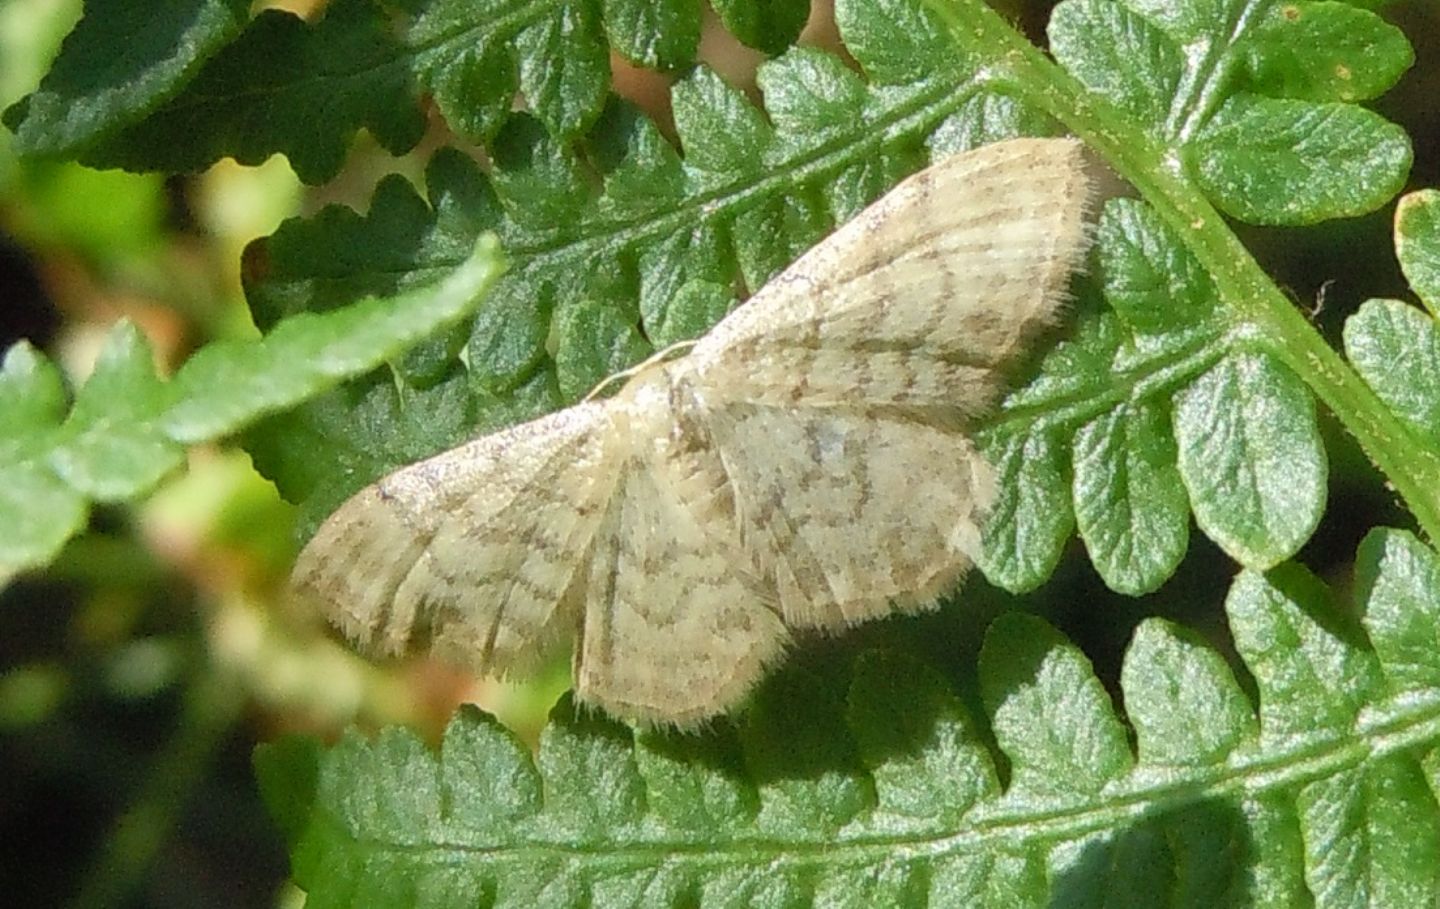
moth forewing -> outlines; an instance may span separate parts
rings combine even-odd
[[[680,357],[639,367],[618,392],[480,439],[392,474],[360,492],[327,520],[299,557],[293,583],[364,647],[387,652],[426,648],[485,675],[523,671],[555,642],[574,635],[576,696],[622,717],[688,727],[738,706],[797,629],[832,630],[891,613],[926,608],[971,567],[995,481],[968,434],[1002,388],[1003,371],[1037,329],[1053,320],[1086,247],[1085,211],[1090,190],[1081,146],[1070,140],[1021,139],[953,156],[905,181],[770,282]]]
[[[386,656],[432,648],[448,659],[493,674],[528,669],[544,656],[544,643],[563,641],[573,629],[574,617],[558,609],[568,586],[583,568],[570,554],[589,545],[612,490],[610,414],[601,404],[586,403],[492,434],[396,471],[356,494],[322,524],[297,561],[291,583],[365,650]]]
[[[723,392],[753,400],[795,394],[798,385],[809,403],[847,405],[859,399],[884,406],[939,404],[976,414],[991,406],[999,389],[1000,369],[1013,360],[1021,344],[1056,317],[1072,272],[1080,266],[1087,247],[1086,217],[1091,189],[1083,147],[1073,140],[1019,139],[952,156],[909,178],[805,255],[697,342],[691,354],[698,371],[730,372]]]

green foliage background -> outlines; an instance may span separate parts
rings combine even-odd
[[[0,371],[0,626],[0,758],[20,785],[0,806],[10,892],[25,904],[202,905],[306,905],[1421,905],[1440,893],[1440,710],[1440,560],[1428,546],[1440,532],[1440,193],[1396,194],[1437,180],[1438,16],[1432,3],[1068,0],[1057,7],[907,0],[842,0],[797,43],[810,3],[694,0],[336,0],[304,17],[235,0],[170,0],[146,5],[0,1],[0,99],[12,100],[0,138],[0,202],[15,336]],[[1003,478],[978,578],[939,613],[804,646],[742,715],[699,737],[636,732],[560,704],[541,728],[560,679],[524,689],[481,688],[434,668],[382,669],[353,660],[278,595],[295,542],[345,495],[394,466],[574,400],[606,375],[705,327],[828,231],[927,160],[1009,135],[1074,131],[1138,191],[1097,211],[1096,248],[1069,317],[979,436]],[[644,106],[611,95],[611,52],[672,81],[668,96],[630,69],[615,80]],[[747,95],[743,61],[765,55]],[[474,696],[506,719],[462,708]]]

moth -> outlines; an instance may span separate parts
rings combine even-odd
[[[778,275],[677,358],[644,363],[611,398],[585,402],[493,434],[394,472],[356,494],[325,522],[299,556],[292,583],[365,651],[388,655],[425,651],[486,675],[522,675],[571,640],[576,697],[618,716],[646,724],[692,726],[738,707],[799,631],[832,632],[892,613],[926,610],[972,566],[996,491],[993,473],[968,434],[1001,393],[1005,370],[1037,330],[1053,321],[1087,246],[1085,215],[1090,190],[1082,147],[1074,140],[1017,138],[949,157],[906,180]]]

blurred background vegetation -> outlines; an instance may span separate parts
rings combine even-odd
[[[566,684],[563,666],[530,687],[496,686],[426,662],[380,668],[361,662],[279,594],[296,548],[292,510],[235,448],[201,448],[158,494],[134,508],[101,508],[55,564],[0,592],[0,902],[13,906],[242,907],[299,906],[304,896],[287,886],[283,844],[261,808],[248,761],[254,744],[294,730],[332,738],[348,726],[407,722],[433,738],[458,703],[476,700],[533,742],[549,706]],[[405,159],[393,159],[361,138],[344,173],[327,186],[303,188],[281,158],[251,169],[224,162],[202,174],[180,178],[93,171],[74,165],[16,160],[0,127],[0,348],[24,338],[53,354],[76,385],[83,380],[110,324],[124,316],[144,329],[167,373],[208,340],[254,335],[238,281],[241,249],[288,218],[335,202],[362,208],[378,178],[395,170],[417,180],[429,151],[452,140],[436,118],[430,138]],[[1016,603],[975,582],[938,617],[898,622],[864,634],[910,637],[954,666],[967,665],[982,614],[1013,605],[1043,613],[1080,643],[1112,683],[1131,628],[1146,614],[1176,617],[1224,641],[1217,605],[1234,568],[1197,533],[1182,571],[1154,596],[1126,600],[1106,591],[1078,552],[1043,590]],[[1345,316],[1366,296],[1407,296],[1391,250],[1389,212],[1303,231],[1244,231],[1258,258],[1333,341]],[[1408,130],[1415,141],[1414,186],[1440,186],[1440,3],[1412,0],[1384,8],[1417,46],[1417,66],[1377,107]],[[1300,556],[1313,570],[1343,584],[1355,544],[1369,526],[1409,523],[1362,456],[1331,427],[1332,496],[1322,530]],[[31,91],[81,11],[79,0],[0,0],[0,108]],[[745,84],[759,59],[711,24],[701,55],[731,80]],[[616,88],[664,118],[667,78],[617,63]],[[1050,2],[998,4],[1040,41]],[[834,46],[835,32],[824,2],[817,3],[804,42]],[[320,3],[291,2],[279,5],[310,15]]]

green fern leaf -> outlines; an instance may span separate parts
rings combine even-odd
[[[1432,314],[1440,313],[1440,191],[1426,190],[1407,195],[1401,201],[1396,214],[1396,249],[1405,276],[1416,293]]]
[[[810,8],[809,0],[714,0],[712,6],[727,29],[745,44],[770,54],[778,54],[796,41],[809,16]]]
[[[48,468],[43,459],[55,441],[67,402],[63,380],[58,370],[45,357],[24,341],[7,350],[0,374],[0,424],[8,428],[0,444],[0,517],[8,531],[0,539],[0,578],[22,567],[44,563],[81,527],[88,513],[86,497]]]
[[[390,62],[403,51],[369,0],[336,0],[313,27],[288,12],[265,10],[233,39],[202,61],[190,61],[180,85],[168,85],[164,104],[132,108],[119,99],[97,98],[94,106],[105,104],[99,125],[84,142],[49,140],[50,123],[39,120],[19,122],[19,130],[47,138],[51,154],[62,154],[92,166],[179,172],[197,171],[226,156],[254,165],[277,153],[284,153],[301,179],[315,183],[335,174],[344,160],[349,137],[360,127],[366,127],[387,150],[398,155],[414,146],[424,131],[424,120],[414,101],[416,90],[411,72]],[[124,44],[104,52],[106,57],[124,53]]]
[[[85,14],[68,38],[39,89],[5,113],[4,124],[14,131],[16,152],[29,155],[73,155],[110,135],[131,120],[151,112],[179,91],[215,53],[241,32],[251,5],[245,0],[164,0],[143,5],[88,2]]]
[[[1374,97],[1391,87],[1415,59],[1402,33],[1370,12],[1335,2],[1272,3],[1261,0],[1191,0],[1161,4],[1146,0],[1065,0],[1053,13],[1048,31],[1054,56],[1084,83],[1177,151],[1187,170],[1221,209],[1240,219],[1263,224],[1303,224],[1366,213],[1388,201],[1403,186],[1411,160],[1408,138],[1399,128],[1352,102]]]
[[[1274,4],[1266,7],[1260,20],[1240,49],[1245,63],[1244,82],[1260,95],[1324,102],[1348,102],[1372,99],[1388,91],[1414,62],[1414,53],[1401,31],[1367,10],[1338,2],[1309,2],[1297,4]]]
[[[1310,536],[1324,511],[1326,464],[1310,394],[1290,370],[1250,348],[1242,333],[1230,331],[1214,285],[1173,231],[1147,205],[1124,199],[1111,201],[1100,218],[1095,255],[1099,294],[1110,306],[1083,311],[1076,334],[1046,357],[1035,380],[1013,396],[983,440],[1002,476],[1000,501],[987,529],[987,548],[980,565],[992,582],[1018,592],[1042,584],[1058,560],[1073,520],[1098,572],[1114,590],[1131,594],[1148,593],[1167,580],[1186,552],[1190,511],[1204,532],[1241,563],[1264,569],[1294,554]]]
[[[1436,263],[1440,261],[1440,234],[1435,217],[1440,192],[1426,190],[1407,195],[1401,201],[1396,214],[1395,242],[1402,269],[1429,313],[1397,300],[1371,299],[1346,320],[1343,337],[1347,357],[1373,390],[1432,452],[1440,448],[1440,332],[1434,320],[1437,304]]]
[[[1440,445],[1440,335],[1432,317],[1410,305],[1396,300],[1369,300],[1346,321],[1344,337],[1347,355],[1376,392],[1411,428],[1431,445]]]

